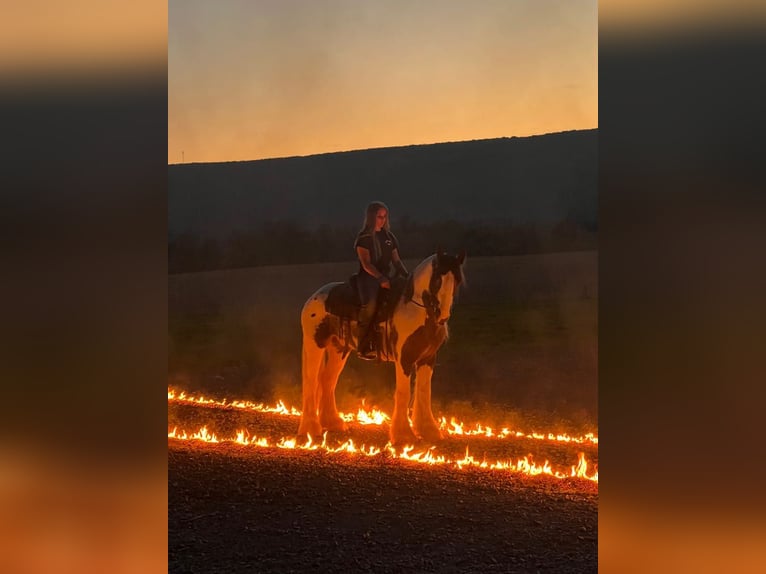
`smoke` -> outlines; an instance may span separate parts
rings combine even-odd
[[[453,403],[457,406],[469,402],[472,410],[512,415],[553,424],[567,424],[571,426],[596,426],[598,419],[598,312],[598,281],[597,256],[594,251],[511,257],[473,258],[466,272],[470,286],[462,291],[450,318],[450,337],[439,354],[434,375],[433,394],[447,406]]]

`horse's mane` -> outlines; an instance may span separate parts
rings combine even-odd
[[[433,276],[433,272],[438,269],[442,275],[452,271],[455,278],[456,292],[461,284],[465,282],[465,278],[462,267],[462,263],[459,256],[444,254],[440,256],[437,254],[432,254],[419,263],[410,275],[402,296],[406,301],[413,298],[416,279],[420,279],[421,275],[425,273],[430,273],[429,278]]]
[[[425,264],[430,262],[430,268],[434,270],[439,270],[442,275],[452,271],[456,281],[456,285],[459,285],[465,281],[465,279],[462,267],[464,258],[461,261],[461,256],[442,253],[441,255],[437,254],[432,255],[423,260],[416,270],[422,266],[428,268]]]

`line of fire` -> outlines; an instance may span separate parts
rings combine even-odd
[[[370,457],[381,457],[459,470],[475,468],[521,474],[533,477],[540,476],[561,479],[582,479],[598,485],[598,466],[588,462],[584,452],[576,452],[577,462],[567,468],[560,466],[556,468],[547,460],[539,464],[531,454],[519,457],[493,460],[471,454],[467,445],[461,458],[438,453],[436,447],[417,447],[411,444],[397,449],[388,442],[384,445],[358,444],[350,438],[332,444],[326,433],[320,437],[311,437],[303,444],[293,436],[283,436],[276,438],[255,435],[244,429],[239,429],[225,436],[209,430],[206,424],[195,430],[184,430],[175,426],[168,431],[168,439],[204,445],[228,443],[254,448],[322,452],[332,455],[340,454]],[[452,417],[441,416],[439,420],[441,430],[450,437],[458,437],[468,440],[534,440],[572,448],[579,447],[597,448],[599,438],[592,433],[579,436],[546,432],[524,432],[503,427],[499,431],[479,422],[465,423]],[[293,407],[288,407],[280,400],[273,406],[244,400],[214,399],[168,388],[168,403],[172,404],[204,408],[236,410],[275,416],[300,417],[301,411]],[[390,424],[391,416],[375,407],[368,407],[363,403],[355,413],[339,413],[346,422],[381,427]]]

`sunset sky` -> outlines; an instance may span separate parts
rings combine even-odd
[[[169,0],[168,21],[168,163],[211,162],[259,159],[391,146],[527,135],[598,127],[598,13],[596,0],[376,0]]]

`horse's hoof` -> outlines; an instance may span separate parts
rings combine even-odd
[[[420,433],[420,436],[423,441],[431,443],[436,443],[442,440],[443,438],[441,431],[437,428],[429,428]]]
[[[340,432],[342,433],[348,431],[348,426],[344,420],[339,418],[328,423],[324,423],[321,425],[324,430],[330,432]]]
[[[302,446],[306,445],[309,441],[309,435],[305,433],[300,433],[302,434],[297,434],[295,438],[297,447],[298,446]]]
[[[322,434],[322,430],[321,426],[317,420],[313,422],[309,422],[300,425],[297,434],[298,438],[302,437],[307,440],[307,435],[311,435],[313,441],[321,440]]]
[[[349,432],[335,431],[328,431],[323,435],[321,443],[332,449],[337,448],[347,443],[351,437]]]
[[[405,432],[393,434],[390,438],[391,444],[396,448],[415,445],[418,441],[417,437],[411,431],[407,433]]]

